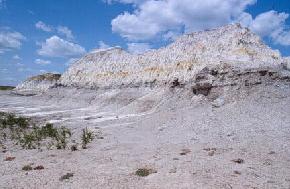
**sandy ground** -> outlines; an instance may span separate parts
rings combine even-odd
[[[5,153],[0,152],[0,188],[123,188],[181,189],[196,188],[229,189],[233,188],[290,189],[290,87],[286,85],[275,85],[266,87],[257,87],[249,92],[246,98],[230,102],[218,108],[213,107],[203,96],[194,96],[183,90],[169,91],[162,89],[130,89],[103,91],[89,91],[73,89],[56,89],[45,95],[29,97],[11,95],[7,92],[0,92],[0,111],[11,111],[22,115],[35,117],[42,121],[49,121],[57,125],[63,125],[72,129],[74,135],[79,135],[82,128],[87,127],[93,131],[101,133],[104,139],[96,139],[85,149],[73,152],[69,150],[23,150],[17,147],[12,147]],[[141,177],[134,175],[136,170],[143,167],[150,168],[157,172],[145,177]],[[21,167],[31,163],[44,166],[44,170],[23,171]],[[68,172],[75,175],[66,181],[60,181],[59,178]],[[8,156],[16,157],[15,161],[3,161]],[[236,163],[231,160],[242,159],[244,163]]]

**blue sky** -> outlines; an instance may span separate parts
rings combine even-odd
[[[158,48],[172,42],[175,38],[184,33],[207,29],[235,22],[241,22],[244,26],[248,27],[262,37],[265,42],[273,48],[279,49],[284,56],[290,56],[290,17],[290,0],[173,0],[169,1],[163,0],[154,1],[150,0],[0,0],[0,85],[14,85],[29,76],[47,72],[64,72],[70,63],[74,60],[95,48],[106,48],[112,46],[119,46],[133,53],[140,53],[152,48]]]

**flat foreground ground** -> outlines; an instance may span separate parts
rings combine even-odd
[[[119,189],[136,188],[173,189],[202,188],[217,188],[228,189],[235,188],[290,189],[290,86],[274,86],[266,88],[253,90],[245,98],[227,103],[220,107],[216,108],[203,96],[190,96],[185,91],[166,92],[162,90],[139,89],[125,90],[112,90],[108,92],[80,91],[76,89],[53,91],[45,95],[28,97],[12,95],[7,92],[0,92],[0,111],[10,111],[18,114],[36,118],[42,121],[49,121],[58,126],[62,125],[70,128],[75,135],[80,135],[82,128],[86,127],[102,136],[89,144],[87,149],[82,149],[73,152],[69,150],[23,150],[16,146],[10,146],[5,154],[0,151],[0,188],[114,188]],[[140,177],[134,174],[138,168],[149,168],[155,172],[146,177]],[[22,167],[30,163],[34,165],[44,165],[44,170],[23,171]],[[67,173],[74,173],[73,177],[61,182],[59,178]],[[17,157],[12,161],[3,161],[8,156]]]

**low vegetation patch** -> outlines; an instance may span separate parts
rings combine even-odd
[[[146,168],[140,168],[136,170],[135,175],[142,177],[145,177],[153,173],[154,173],[158,172],[152,169]]]
[[[87,148],[87,144],[89,143],[94,139],[93,132],[90,131],[86,128],[82,130],[82,139],[81,137],[82,141],[82,148],[85,149]]]
[[[31,171],[32,169],[31,165],[26,165],[22,167],[22,170],[25,171]]]
[[[14,86],[0,86],[0,90],[11,90],[15,88]]]
[[[69,128],[63,127],[56,127],[52,124],[48,123],[42,126],[37,126],[31,119],[13,114],[13,113],[0,112],[0,144],[4,145],[4,143],[8,140],[14,141],[16,145],[20,146],[24,149],[36,149],[45,146],[49,149],[53,147],[60,149],[66,149],[68,145],[71,141],[70,139],[72,134]],[[87,148],[87,146],[94,138],[94,134],[86,128],[82,130],[82,135],[80,141],[83,149]],[[73,151],[77,150],[77,143],[71,147],[72,152]]]

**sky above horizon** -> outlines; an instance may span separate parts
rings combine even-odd
[[[92,50],[98,48],[107,48],[113,46],[119,46],[132,53],[141,53],[148,50],[162,47],[172,42],[177,37],[185,33],[209,29],[232,23],[238,22],[259,35],[267,45],[279,50],[283,56],[290,56],[290,0],[285,0],[0,0],[0,85],[15,85],[29,76],[50,72],[63,73],[71,63]]]

